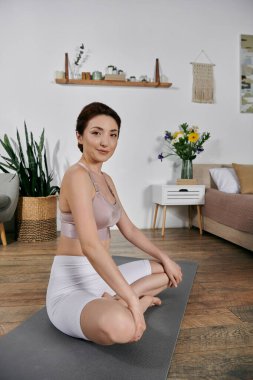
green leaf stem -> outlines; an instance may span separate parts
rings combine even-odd
[[[48,172],[47,156],[45,146],[45,137],[44,128],[39,139],[39,142],[36,142],[32,132],[29,133],[25,122],[24,124],[25,140],[25,144],[23,147],[18,129],[16,134],[17,138],[17,142],[11,143],[9,137],[5,134],[3,139],[0,139],[0,143],[7,155],[0,155],[2,162],[0,162],[0,170],[6,173],[12,172],[16,172],[19,178],[20,186],[20,196],[32,196],[36,197],[54,195],[60,192],[60,188],[57,186],[51,186],[51,182],[53,181],[53,174]]]

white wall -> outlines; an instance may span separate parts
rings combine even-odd
[[[75,120],[82,107],[91,101],[102,101],[114,108],[122,118],[122,129],[118,149],[113,159],[105,165],[105,170],[113,177],[126,210],[134,222],[140,227],[151,227],[150,185],[154,183],[173,183],[180,173],[180,166],[171,160],[162,163],[156,158],[160,148],[159,138],[165,129],[175,130],[180,123],[185,122],[199,126],[202,131],[211,131],[211,140],[205,144],[205,151],[194,162],[237,163],[253,163],[253,114],[240,114],[239,104],[240,88],[240,73],[239,56],[240,34],[253,34],[253,0],[76,0],[69,1],[54,0],[0,0],[0,137],[6,132],[14,138],[16,126],[22,131],[24,120],[37,137],[45,126],[50,155],[57,173],[58,184],[67,166],[78,160],[79,156],[75,140]],[[75,47],[82,42],[91,50],[90,58],[83,67],[84,71],[104,70],[108,64],[114,64],[131,75],[147,74],[152,77],[154,72],[155,58],[159,58],[162,71],[174,85],[169,89],[69,86],[61,86],[54,83],[54,71],[64,69],[64,53],[68,52],[72,57]],[[216,103],[212,105],[191,103],[192,69],[191,63],[203,48],[215,64]],[[173,210],[174,218],[168,218],[168,227],[184,225],[184,210]]]

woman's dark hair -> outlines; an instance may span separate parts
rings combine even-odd
[[[116,122],[118,126],[118,132],[119,134],[121,124],[121,120],[119,116],[113,109],[106,105],[102,103],[98,102],[94,102],[85,106],[82,110],[77,119],[76,128],[76,132],[77,132],[81,135],[82,135],[90,120],[95,117],[100,115],[104,115],[112,117]],[[79,148],[82,153],[83,151],[83,146],[82,144],[78,144],[78,148]]]

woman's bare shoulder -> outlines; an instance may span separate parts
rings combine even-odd
[[[103,171],[103,173],[106,178],[107,179],[109,179],[113,184],[113,180],[111,176],[107,173]]]
[[[91,183],[88,171],[83,167],[79,165],[77,163],[72,165],[66,170],[66,171],[63,177],[62,184],[62,185],[66,184],[65,185],[76,183],[75,184],[79,183],[82,184],[86,184],[90,187]]]
[[[69,166],[64,175],[64,177],[72,179],[73,178],[77,177],[81,175],[85,177],[89,177],[89,175],[87,169],[83,167],[77,163],[73,164],[74,165]]]
[[[79,203],[81,199],[93,199],[95,191],[87,170],[77,164],[74,164],[67,169],[62,180],[61,186],[60,199],[60,210],[70,210],[69,201],[77,198]],[[69,211],[63,211],[66,212],[71,212]]]
[[[104,172],[103,173],[108,183],[114,187],[115,189],[115,185],[111,176]]]

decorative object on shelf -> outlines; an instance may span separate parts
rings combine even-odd
[[[192,160],[194,160],[198,154],[204,151],[203,146],[204,142],[210,138],[210,133],[208,132],[199,133],[199,128],[196,126],[189,127],[188,123],[184,123],[179,126],[179,130],[173,133],[166,130],[164,137],[164,151],[158,155],[158,159],[163,160],[163,159],[172,155],[178,155],[182,160],[181,179],[192,179]]]
[[[82,72],[82,80],[91,80],[91,76],[90,72]]]
[[[241,105],[240,107],[241,113],[253,113],[253,79],[252,81],[253,75],[253,58],[252,54],[253,50],[253,35],[241,35],[241,40],[240,38],[241,44],[240,54],[241,68]]]
[[[55,71],[55,79],[64,79],[65,77],[65,72],[63,71]]]
[[[98,71],[94,71],[92,74],[92,80],[102,80],[102,72]]]
[[[73,66],[71,73],[72,80],[73,79],[81,79],[80,67],[76,66]]]
[[[2,141],[0,138],[0,142],[9,157],[0,156],[4,162],[0,162],[0,170],[7,173],[16,172],[19,178],[19,197],[17,213],[17,236],[18,240],[29,242],[34,241],[44,241],[56,238],[56,219],[57,199],[56,195],[60,190],[58,186],[52,186],[51,183],[53,180],[53,172],[49,173],[48,169],[47,156],[44,143],[44,128],[41,134],[39,141],[35,141],[31,131],[29,134],[25,123],[25,150],[22,146],[19,132],[17,131],[17,141],[12,145],[6,133]]]
[[[86,78],[85,75],[81,74],[82,78],[78,79],[70,79],[69,74],[69,62],[68,53],[65,53],[65,79],[55,79],[56,84],[69,85],[89,85],[112,86],[136,87],[167,88],[173,85],[172,83],[166,82],[161,82],[159,72],[159,61],[160,60],[156,59],[156,74],[155,81],[134,81],[126,80],[125,73],[122,74],[120,69],[117,73],[116,77],[108,79],[107,74],[105,79],[98,80],[94,80]],[[120,80],[118,75],[122,75],[122,79],[124,74],[124,80]],[[108,75],[114,75],[113,73]],[[108,66],[107,69],[108,72]]]
[[[113,74],[114,66],[112,65],[108,65],[106,70],[107,74]]]
[[[126,77],[124,73],[122,71],[122,74],[105,74],[104,80],[105,78],[105,80],[118,81],[125,81],[126,79]]]
[[[68,53],[65,53],[65,78],[68,83],[69,80],[69,62]],[[57,83],[57,80],[56,81]]]
[[[214,88],[213,67],[215,66],[203,49],[202,49],[196,59],[191,63],[193,67],[193,75],[192,98],[192,102],[203,103],[214,103]],[[202,54],[208,59],[209,63],[201,63],[197,62],[198,59]]]
[[[160,71],[159,64],[159,60],[160,59],[156,58],[155,71],[155,82],[160,83]]]
[[[81,45],[76,48],[76,52],[75,56],[74,61],[71,66],[71,71],[72,79],[81,79],[81,75],[80,70],[85,61],[87,60],[88,56],[88,51],[85,52],[85,47],[83,43]]]
[[[122,82],[126,81],[126,76],[123,70],[119,69],[118,70],[116,66],[109,65],[106,70],[106,73],[104,77],[105,80],[118,81],[122,81]]]
[[[141,75],[139,79],[140,82],[150,82],[150,80],[147,75]]]

